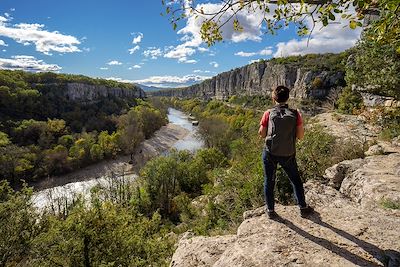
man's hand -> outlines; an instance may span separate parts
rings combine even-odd
[[[265,138],[267,133],[267,128],[261,125],[258,132],[260,137],[263,138]]]

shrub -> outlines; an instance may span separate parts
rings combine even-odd
[[[31,205],[30,198],[32,194],[32,190],[25,187],[19,192],[14,192],[6,181],[0,181],[0,231],[1,235],[0,242],[0,266],[12,266],[24,259],[31,249],[31,242],[35,235],[37,229],[36,222],[37,218]]]
[[[380,203],[384,208],[391,209],[395,209],[399,210],[400,208],[400,201],[395,201],[388,199],[382,199]]]
[[[395,137],[400,136],[400,110],[398,109],[392,109],[388,110],[383,110],[381,114],[381,119],[379,123],[382,128],[382,130],[379,136],[381,139],[389,141]]]
[[[322,79],[319,77],[315,77],[313,81],[312,82],[312,87],[313,89],[317,89],[322,88],[324,84]]]
[[[363,101],[361,96],[358,92],[353,90],[349,87],[346,87],[339,96],[337,104],[339,112],[347,114],[354,114],[357,110],[361,109],[363,105]]]
[[[352,51],[351,62],[347,65],[346,72],[346,80],[349,85],[353,84],[359,87],[367,89],[372,93],[380,95],[391,96],[400,99],[400,54],[398,50],[398,46],[399,38],[388,43],[380,43],[369,39],[377,33],[371,32],[367,32],[363,39]]]

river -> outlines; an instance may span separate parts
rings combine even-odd
[[[80,195],[87,198],[90,194],[91,189],[96,186],[107,187],[112,186],[116,179],[122,179],[125,181],[133,181],[137,176],[138,170],[150,159],[156,156],[167,154],[173,148],[177,150],[188,150],[192,152],[196,151],[204,146],[203,142],[197,137],[197,127],[192,125],[186,114],[171,107],[168,111],[168,124],[155,133],[154,137],[147,140],[142,143],[138,153],[135,157],[137,164],[136,168],[128,163],[129,156],[121,156],[116,159],[97,163],[72,173],[57,177],[53,177],[40,182],[34,187],[40,189],[32,196],[33,205],[40,210],[49,209],[59,210],[63,205],[70,203]]]

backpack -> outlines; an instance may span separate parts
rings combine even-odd
[[[297,110],[288,108],[288,104],[284,105],[279,105],[271,109],[269,113],[269,117],[267,131],[267,135],[265,141],[267,151],[271,154],[277,156],[290,156],[294,155],[296,151],[295,146],[296,142],[296,138],[297,118],[298,114]]]

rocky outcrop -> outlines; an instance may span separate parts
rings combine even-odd
[[[367,157],[364,159],[349,160],[341,162],[326,170],[325,177],[332,184],[344,195],[365,208],[371,209],[382,207],[382,202],[387,201],[393,203],[400,203],[400,153],[394,153],[387,155],[379,155]]]
[[[376,139],[382,129],[375,125],[373,125],[368,122],[368,118],[362,115],[348,115],[331,112],[315,115],[310,121],[310,125],[317,124],[321,126],[329,133],[340,139],[352,139],[360,143],[364,143],[366,141],[371,141]]]
[[[104,97],[133,98],[142,98],[146,96],[143,90],[137,86],[132,86],[132,88],[120,88],[108,87],[104,85],[93,85],[81,83],[66,83],[66,89],[64,93],[67,99],[75,101],[93,101],[100,98]]]
[[[213,98],[222,99],[226,99],[233,95],[270,95],[273,88],[279,85],[284,85],[292,89],[291,96],[298,98],[309,98],[322,99],[326,97],[332,87],[344,84],[344,72],[338,72],[322,71],[310,70],[307,66],[301,67],[293,66],[289,64],[280,64],[267,61],[260,61],[226,72],[220,74],[199,84],[184,88],[165,90],[150,93],[154,96],[183,97],[181,98],[192,97],[198,97],[206,99]]]
[[[393,97],[378,95],[371,93],[371,91],[374,91],[374,87],[370,86],[365,88],[354,85],[352,85],[352,90],[359,92],[362,98],[364,106],[370,108],[378,107],[395,108],[399,108],[400,106],[400,100],[397,99]]]
[[[389,155],[374,156],[350,161],[346,161],[334,166],[327,173],[327,178],[339,189],[313,181],[308,181],[305,185],[307,202],[315,207],[316,213],[307,218],[301,218],[297,207],[277,205],[276,210],[280,217],[277,221],[270,220],[265,216],[264,207],[244,213],[244,218],[235,235],[207,237],[193,237],[185,234],[180,240],[171,262],[171,267],[212,266],[319,266],[400,266],[400,245],[398,231],[400,227],[400,211],[383,208],[380,204],[382,199],[400,203],[400,153],[393,153]]]
[[[398,230],[400,226],[400,218],[389,214],[360,209],[337,191],[327,186],[309,183],[307,197],[314,206],[317,212],[308,219],[300,218],[297,207],[291,206],[277,206],[276,211],[281,217],[279,221],[269,220],[264,214],[264,207],[246,213],[246,218],[238,229],[236,235],[209,237],[185,237],[180,239],[177,250],[172,257],[171,267],[224,266],[249,267],[284,266],[400,266],[400,244],[398,240]]]

